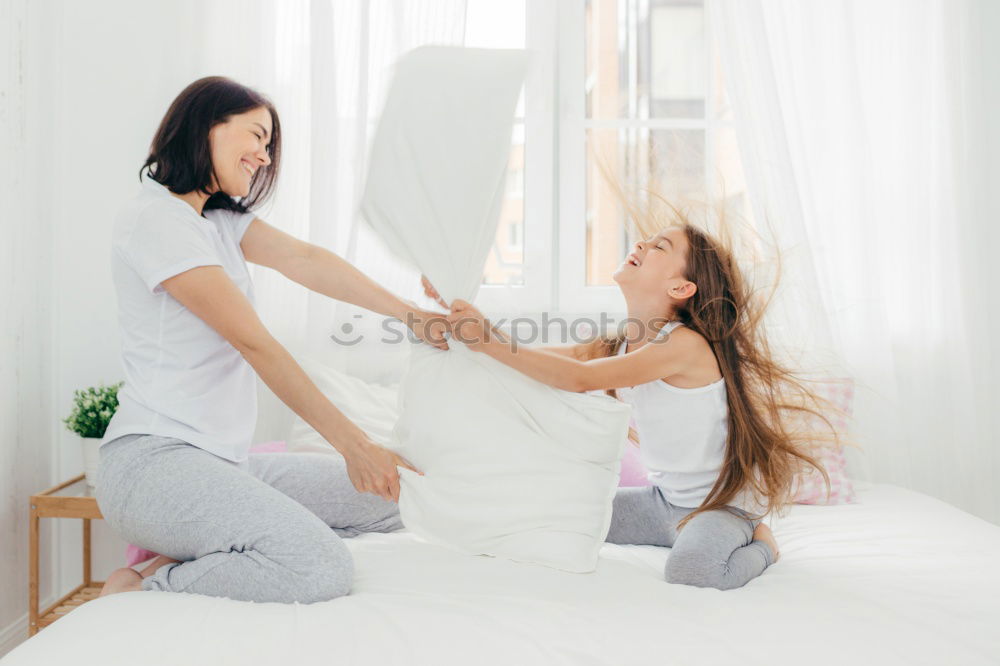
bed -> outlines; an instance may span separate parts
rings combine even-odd
[[[119,594],[90,602],[28,640],[2,660],[3,666],[69,663],[168,665],[187,664],[435,664],[875,664],[1000,664],[1000,528],[923,494],[885,484],[859,488],[859,503],[839,506],[794,506],[786,516],[771,520],[782,550],[782,560],[743,588],[726,592],[666,584],[661,574],[670,549],[647,546],[604,545],[596,573],[574,574],[487,557],[466,555],[421,541],[412,533],[367,534],[348,541],[356,562],[356,580],[350,596],[314,605],[258,604],[192,595],[149,592]]]

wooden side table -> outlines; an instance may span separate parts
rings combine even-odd
[[[91,580],[91,520],[103,518],[96,501],[82,474],[30,498],[29,565],[29,619],[28,634],[31,636],[77,607],[97,597],[105,582]],[[39,613],[39,522],[41,518],[74,518],[83,520],[83,582],[47,609]]]

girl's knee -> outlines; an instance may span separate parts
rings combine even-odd
[[[681,532],[673,548],[665,569],[665,580],[672,583],[726,590],[740,587],[755,576],[754,565],[739,553],[752,541],[752,527],[748,519],[727,510],[705,512],[695,516]]]
[[[671,553],[665,569],[665,579],[667,583],[726,590],[742,586],[747,581],[740,581],[730,574],[727,563],[723,562],[712,562],[707,558],[696,553]]]

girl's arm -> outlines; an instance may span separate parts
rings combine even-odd
[[[598,355],[597,347],[601,341],[599,338],[588,342],[571,345],[536,347],[536,350],[568,357],[581,361],[587,361],[596,359]]]
[[[580,345],[558,346],[550,346],[534,348],[535,351],[543,352],[573,359],[579,360],[581,357],[581,349],[587,345]]]
[[[440,349],[448,349],[444,336],[446,324],[443,315],[423,310],[399,298],[369,278],[351,264],[329,250],[303,241],[281,231],[257,218],[251,222],[240,243],[247,261],[272,268],[294,281],[313,291],[337,300],[353,304],[380,314],[396,317],[408,325],[417,337]]]
[[[452,313],[449,318],[454,338],[537,380],[555,387],[575,392],[610,389],[633,386],[678,374],[690,366],[692,355],[698,352],[696,334],[685,331],[679,335],[675,332],[663,339],[646,344],[634,353],[585,361],[579,360],[573,356],[536,349],[514,348],[510,343],[485,334],[488,323],[474,307],[462,301],[456,301],[452,306]]]

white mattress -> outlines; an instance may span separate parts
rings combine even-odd
[[[351,596],[315,605],[254,604],[185,594],[127,593],[91,601],[15,649],[2,662],[4,666],[68,663],[167,665],[190,664],[548,664],[864,664],[1000,664],[1000,528],[922,494],[883,484],[859,492],[860,504],[831,507],[798,506],[772,524],[783,551],[782,560],[742,589],[724,592],[665,584],[661,576],[668,548],[604,545],[596,573],[576,574],[489,558],[468,556],[421,542],[410,533],[372,534],[348,540],[356,561],[356,581]]]

